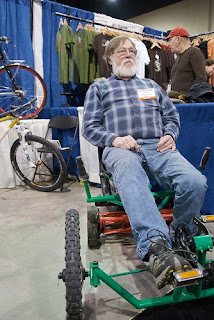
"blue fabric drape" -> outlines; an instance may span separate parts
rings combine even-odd
[[[166,37],[167,36],[167,32],[163,32],[149,27],[144,27],[143,32],[147,33],[145,34],[150,34],[156,36],[162,37]]]
[[[209,160],[204,173],[208,180],[208,189],[206,193],[205,200],[202,209],[202,213],[214,214],[214,208],[213,204],[214,194],[214,123],[214,103],[199,103],[197,104],[177,104],[176,106],[180,115],[181,121],[181,128],[179,137],[176,143],[178,149],[185,158],[187,158],[197,169],[199,166],[200,160],[204,150],[208,145],[212,150]],[[50,118],[57,115],[77,115],[77,108],[52,108],[44,110],[44,118]],[[75,160],[75,156],[80,154],[79,139],[75,144],[75,148],[73,156]],[[73,164],[75,166],[74,161]]]
[[[89,20],[94,20],[94,13],[75,8],[45,0],[44,0],[42,4],[42,12],[43,40],[43,52],[44,78],[47,88],[48,96],[47,102],[45,108],[56,108],[63,104],[67,102],[66,96],[61,95],[59,93],[68,91],[66,86],[59,84],[59,66],[58,55],[55,50],[55,42],[59,24],[60,16],[56,16],[54,12],[58,12]],[[79,22],[78,20],[73,20],[69,23],[74,33]],[[74,90],[75,86],[71,88]],[[82,25],[85,24],[81,21]]]
[[[203,213],[207,213],[214,214],[214,207],[213,203],[214,195],[214,130],[214,103],[200,103],[196,104],[182,104],[176,105],[180,115],[181,123],[181,128],[179,137],[177,141],[177,147],[181,154],[185,157],[197,168],[199,167],[199,163],[204,150],[208,146],[212,148],[212,151],[204,173],[208,180],[208,189],[206,193],[204,204],[202,210]]]
[[[6,36],[17,46],[8,45],[8,51],[10,59],[18,59],[25,60],[25,64],[27,64],[34,68],[33,57],[33,53],[31,37],[31,23],[30,4],[30,0],[0,0],[0,36]]]

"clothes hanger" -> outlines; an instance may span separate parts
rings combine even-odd
[[[92,25],[86,24],[84,27],[84,29],[91,31],[97,31],[95,29]]]
[[[76,33],[79,29],[84,29],[83,25],[80,23],[79,23],[76,29]]]
[[[196,38],[192,40],[191,44],[195,47],[195,46],[199,46],[200,42],[201,44],[201,39],[200,38]]]
[[[106,35],[107,34],[108,36],[108,28],[106,27],[103,28],[99,31],[104,35]]]
[[[59,25],[58,29],[60,29],[61,26],[64,25],[63,19],[61,18],[60,17]]]
[[[68,23],[66,19],[64,19],[64,25],[68,25]]]
[[[109,35],[114,36],[118,36],[119,35],[118,31],[112,29],[110,30],[111,34]]]
[[[157,40],[154,40],[152,45],[151,48],[152,49],[156,47],[161,49],[161,47],[158,42]]]

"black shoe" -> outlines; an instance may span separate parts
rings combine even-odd
[[[157,288],[160,289],[164,287],[165,285],[172,284],[173,280],[173,272],[179,272],[191,269],[192,268],[189,262],[182,257],[172,251],[168,246],[166,240],[158,239],[152,243],[149,250],[149,265],[154,277]]]

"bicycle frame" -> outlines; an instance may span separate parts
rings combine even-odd
[[[20,64],[24,62],[24,60],[13,60],[14,63],[11,64],[12,60],[11,62],[8,58],[9,64],[6,61],[5,55],[6,55],[0,47],[0,62],[2,62],[3,66],[0,67],[0,71],[4,68],[5,68],[12,83],[14,88],[14,90],[18,90],[18,87],[14,79],[14,77],[11,72],[8,68],[8,66],[17,66],[17,67],[22,65],[24,64]],[[5,95],[14,95],[14,92],[8,93],[10,92],[5,92],[7,93],[0,93],[0,96]],[[28,65],[24,65],[24,66],[29,68],[29,66]]]
[[[12,120],[8,127],[0,136],[0,142],[2,141],[4,137],[8,134],[11,129],[15,126],[16,130],[18,136],[27,160],[29,164],[29,167],[34,168],[36,168],[36,166],[33,162],[30,153],[30,147],[28,143],[25,138],[28,133],[30,133],[30,131],[26,128],[23,129],[20,123],[20,119],[13,116],[5,116],[7,117],[0,118],[0,122],[3,122],[8,120]],[[37,161],[41,161],[39,156],[37,152],[36,157],[37,155]]]

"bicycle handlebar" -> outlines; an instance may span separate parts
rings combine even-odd
[[[11,115],[12,114],[15,118],[15,112],[22,109],[26,107],[37,100],[37,98],[34,98],[25,104],[18,107],[15,107],[15,109],[7,111],[8,112],[4,112],[0,114],[0,118],[3,118],[7,116],[7,115]]]
[[[199,167],[199,168],[202,172],[204,170],[206,165],[209,158],[210,152],[211,152],[211,148],[210,147],[206,147],[201,159]]]
[[[0,42],[11,43],[13,42],[8,38],[5,36],[1,36],[0,38]]]

